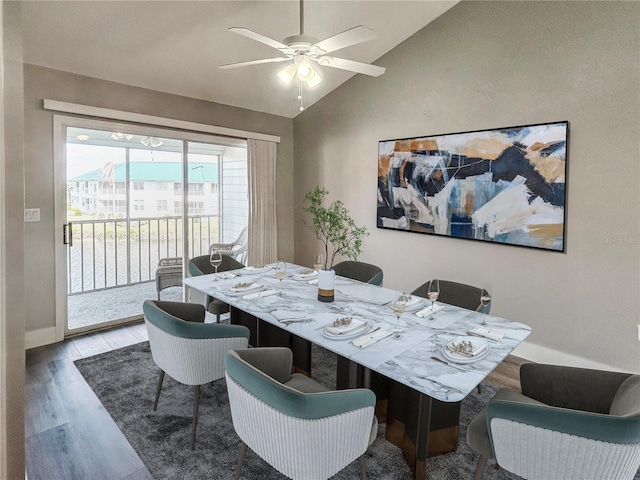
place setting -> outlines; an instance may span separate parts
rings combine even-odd
[[[360,336],[370,329],[370,323],[366,320],[350,316],[336,318],[332,323],[325,326],[322,330],[322,335],[326,338],[333,340],[348,340]]]
[[[442,354],[445,360],[459,364],[470,364],[482,360],[490,353],[491,347],[486,339],[475,336],[459,336],[447,343],[442,348]]]
[[[424,298],[416,296],[411,294],[403,293],[404,312],[410,313],[411,312],[415,312],[421,309],[425,305],[426,301]],[[389,308],[393,309],[395,301],[388,304]]]
[[[292,279],[296,281],[306,281],[308,282],[313,280],[317,281],[318,275],[318,271],[311,269],[306,269],[298,272],[292,275]]]
[[[247,266],[237,272],[240,275],[250,275],[266,273],[270,271],[274,268],[273,265],[253,265],[251,266]]]
[[[233,297],[241,297],[246,300],[253,300],[281,293],[277,290],[273,289],[267,289],[264,284],[251,281],[247,281],[245,282],[239,282],[223,291],[224,294]]]

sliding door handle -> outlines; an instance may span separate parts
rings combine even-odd
[[[68,245],[71,247],[73,246],[72,226],[72,222],[69,222],[63,225],[63,244]]]

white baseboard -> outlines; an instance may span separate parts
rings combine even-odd
[[[525,341],[513,350],[512,355],[537,363],[559,365],[583,368],[610,371],[629,373],[640,373],[640,372],[627,372],[611,365],[593,361],[585,358],[555,350]]]
[[[57,342],[56,327],[48,327],[50,328],[38,329],[40,330],[27,331],[25,335],[25,349],[29,349],[42,346],[51,344]]]

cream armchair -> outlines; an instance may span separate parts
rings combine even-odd
[[[509,389],[501,389],[481,413],[470,422],[467,434],[467,443],[480,457],[474,480],[481,480],[487,459],[494,457],[498,465],[508,471],[530,480],[632,480],[640,465],[640,375],[628,374],[549,365],[525,364],[520,368],[522,393]]]
[[[362,389],[331,391],[302,374],[291,374],[292,354],[288,348],[272,347],[228,351],[225,360],[226,378],[233,425],[242,442],[240,455],[234,479],[239,480],[247,447],[284,475],[295,480],[317,480],[330,478],[359,457],[362,479],[366,478],[366,470],[362,456],[376,437],[377,421],[374,415],[375,395],[370,390]]]
[[[204,324],[205,312],[203,305],[186,303],[146,300],[143,305],[143,310],[152,356],[160,371],[153,410],[157,408],[165,373],[179,382],[188,385],[194,386],[194,402],[191,441],[191,449],[194,450],[198,415],[200,386],[224,377],[224,356],[229,349],[244,348],[248,345],[249,331],[246,327],[236,325]]]

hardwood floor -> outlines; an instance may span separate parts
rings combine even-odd
[[[29,480],[118,479],[137,480],[152,479],[147,469],[73,364],[74,360],[134,344],[148,339],[144,323],[71,339],[55,344],[28,350],[26,354],[26,406],[25,423],[26,445],[26,469]]]
[[[26,354],[26,467],[29,480],[72,480],[76,479],[133,480],[153,479],[128,442],[73,364],[73,360],[98,354],[148,340],[146,329],[143,323],[133,325],[71,339],[55,344],[28,350]],[[510,355],[486,380],[496,385],[519,389],[519,366],[526,361]]]

